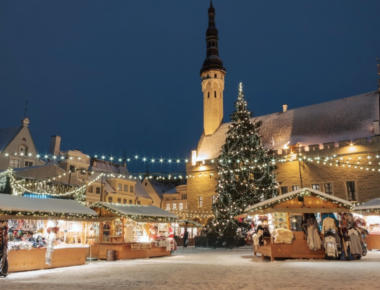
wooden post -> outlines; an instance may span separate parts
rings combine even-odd
[[[291,226],[289,225],[291,225],[290,220],[290,215],[288,211],[287,216],[287,224],[288,230],[291,230]]]

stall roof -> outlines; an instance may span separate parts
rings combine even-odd
[[[113,212],[119,215],[126,216],[130,217],[130,218],[134,219],[134,217],[140,217],[145,218],[143,217],[154,218],[162,218],[177,219],[178,217],[171,213],[154,206],[133,205],[125,204],[127,205],[116,204],[104,202],[97,202],[91,206],[92,209],[97,208],[104,208]]]
[[[380,213],[380,198],[375,198],[361,205],[357,206],[352,210],[355,212],[359,212],[363,214],[370,214],[374,212],[379,213]]]
[[[197,227],[203,227],[203,225],[197,222],[190,220],[180,220],[176,221],[176,223],[181,224],[193,225]]]
[[[0,215],[20,216],[20,218],[25,218],[25,216],[33,217],[33,213],[38,217],[51,217],[58,216],[56,217],[91,218],[97,216],[96,212],[91,209],[84,206],[73,200],[49,199],[30,198],[30,197],[17,196],[6,194],[0,194]]]
[[[262,213],[277,212],[284,211],[284,209],[268,209],[273,205],[278,204],[287,200],[290,200],[302,194],[310,194],[332,202],[336,204],[341,204],[345,208],[335,209],[338,211],[348,211],[353,205],[348,201],[325,193],[314,189],[308,188],[303,188],[298,190],[287,193],[261,202],[246,208],[245,213],[254,213],[252,212]],[[288,208],[287,210],[290,212],[308,213],[315,212],[327,212],[332,210],[321,206],[312,208],[305,206],[301,207],[297,208]]]

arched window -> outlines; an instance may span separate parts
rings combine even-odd
[[[208,98],[210,98],[210,92],[208,92]]]
[[[214,98],[217,98],[217,93],[218,92],[214,91]]]

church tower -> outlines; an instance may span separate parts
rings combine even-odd
[[[206,48],[207,54],[200,72],[202,80],[202,87],[204,102],[204,135],[212,135],[218,129],[222,122],[223,118],[223,101],[224,81],[226,70],[223,66],[223,61],[219,58],[218,45],[218,31],[215,25],[215,10],[212,4],[212,0],[211,1],[208,11],[209,23],[206,33]]]

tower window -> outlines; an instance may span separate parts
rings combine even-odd
[[[210,92],[208,92],[208,98],[210,98]]]
[[[217,74],[215,74],[214,77],[217,78]]]
[[[217,98],[217,94],[215,90],[214,93],[214,98]]]

